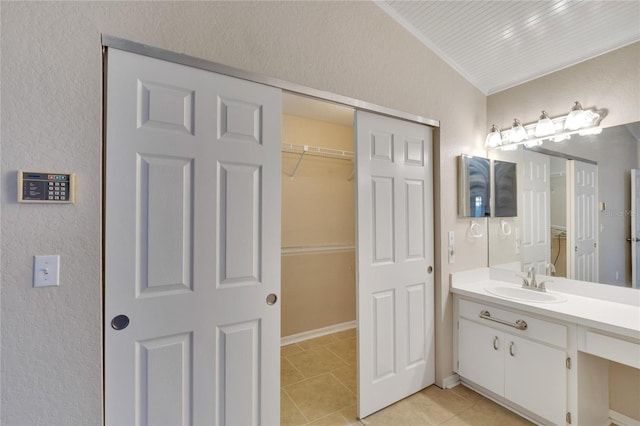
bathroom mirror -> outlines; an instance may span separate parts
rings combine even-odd
[[[458,157],[458,178],[459,189],[458,212],[460,217],[486,217],[491,215],[490,198],[490,162],[489,158],[477,157],[463,154]]]
[[[496,160],[493,162],[494,188],[494,217],[513,217],[517,216],[517,163]]]
[[[516,151],[489,150],[488,156],[497,162],[505,161],[517,164],[517,217],[494,217],[489,220],[489,266],[522,270],[533,266],[541,273],[628,287],[637,287],[640,274],[640,241],[640,226],[634,226],[638,231],[632,236],[632,220],[640,219],[632,202],[640,199],[638,188],[632,197],[632,169],[640,169],[640,122],[605,128],[600,135],[573,136],[568,140],[560,142],[545,141],[544,145],[528,148],[521,147]],[[593,234],[588,246],[593,250],[583,258],[576,258],[576,250],[582,250],[581,242],[586,230],[591,229]],[[588,175],[595,178],[595,191],[579,201],[581,179],[588,183]],[[580,276],[582,264],[590,262],[593,266],[592,275]],[[582,213],[592,214],[585,225],[578,216],[579,208],[583,208]],[[592,197],[591,209],[580,207],[580,203]],[[632,250],[637,265],[632,265]],[[495,216],[498,216],[497,199]]]

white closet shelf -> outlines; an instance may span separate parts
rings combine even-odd
[[[307,145],[300,145],[284,143],[281,143],[281,151],[300,155],[290,176],[292,179],[295,175],[300,165],[302,160],[305,155],[319,156],[327,158],[350,160],[352,161],[355,157],[354,152],[350,151],[333,149]],[[348,180],[353,179],[353,174],[352,174]]]
[[[308,145],[299,145],[286,143],[282,143],[281,148],[283,152],[295,153],[298,154],[319,156],[342,159],[352,159],[356,157],[353,151],[340,150]]]

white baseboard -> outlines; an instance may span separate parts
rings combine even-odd
[[[612,422],[619,426],[640,426],[640,421],[629,417],[617,412],[613,410],[609,410],[609,414],[611,422]]]
[[[452,375],[444,378],[442,382],[442,388],[445,389],[449,389],[454,387],[461,383],[460,379],[458,374],[454,374]]]
[[[318,337],[350,329],[355,328],[357,324],[355,320],[353,321],[347,322],[326,327],[283,337],[281,339],[281,346],[283,346]]]

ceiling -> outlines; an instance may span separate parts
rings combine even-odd
[[[384,0],[375,2],[380,7],[481,91],[489,95],[602,54],[609,51],[640,40],[640,0],[616,1],[569,1],[495,1],[491,0],[475,1],[406,1]]]

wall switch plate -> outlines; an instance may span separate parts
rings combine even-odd
[[[454,231],[449,231],[448,234],[448,263],[451,264],[455,262],[455,235]]]
[[[60,255],[43,255],[41,256],[34,256],[33,286],[36,287],[55,286],[59,286],[59,265]]]

